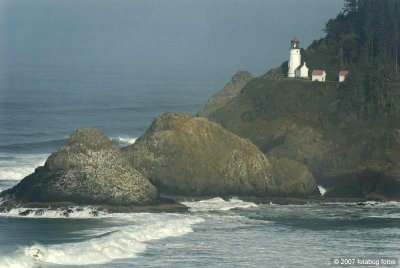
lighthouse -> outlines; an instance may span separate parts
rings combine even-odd
[[[294,37],[292,41],[291,42],[290,55],[288,63],[288,78],[295,78],[296,74],[295,73],[297,68],[301,66],[301,60],[300,43],[297,37]]]

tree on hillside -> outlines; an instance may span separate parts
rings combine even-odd
[[[369,114],[386,114],[393,110],[393,96],[386,82],[398,78],[399,47],[400,45],[400,0],[345,0],[343,11],[334,19],[328,21],[325,28],[326,38],[318,43],[322,49],[322,45],[327,46],[329,51],[334,51],[331,62],[336,64],[337,68],[347,67],[358,71],[352,71],[348,80],[344,87],[348,92],[341,96],[342,100],[346,98],[350,99],[347,103],[347,107],[351,107],[352,111],[362,112]],[[328,51],[325,47],[323,51]]]

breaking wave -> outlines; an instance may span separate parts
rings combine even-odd
[[[10,156],[4,157],[2,152],[0,155],[0,180],[15,180],[17,181],[22,179],[26,176],[34,172],[35,168],[44,164],[49,154],[15,154]]]
[[[117,145],[121,146],[125,146],[129,145],[134,144],[137,139],[138,138],[134,138],[125,136],[117,136],[119,137],[112,138],[112,142],[113,141],[118,144]]]
[[[76,265],[88,265],[103,264],[111,262],[116,259],[127,258],[133,258],[146,249],[148,241],[159,240],[168,237],[177,237],[192,232],[192,225],[205,221],[198,217],[176,214],[159,214],[143,213],[141,214],[130,214],[122,215],[114,214],[113,219],[119,221],[126,221],[130,224],[126,226],[116,228],[113,232],[109,232],[99,235],[95,238],[81,242],[50,245],[43,245],[37,244],[32,246],[20,248],[18,251],[6,256],[0,257],[0,267],[34,267],[41,264]]]
[[[223,199],[218,197],[219,198],[213,198],[211,199],[192,202],[182,202],[182,203],[190,208],[190,211],[194,212],[215,211],[225,211],[237,208],[252,208],[257,207],[259,206],[251,202],[246,202],[241,200],[237,198],[231,198],[228,202]]]

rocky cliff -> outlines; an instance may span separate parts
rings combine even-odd
[[[249,81],[253,78],[249,72],[245,71],[239,71],[232,77],[230,82],[226,84],[222,90],[218,92],[208,100],[206,104],[203,108],[199,113],[200,116],[206,117],[219,108],[223,106],[239,94],[242,89],[247,83]]]
[[[283,79],[272,79],[267,76],[255,78],[248,82],[237,96],[221,107],[216,107],[215,111],[205,117],[220,124],[229,131],[249,140],[259,147],[264,153],[279,158],[288,158],[303,163],[308,167],[319,182],[337,192],[334,188],[339,187],[349,187],[344,185],[358,185],[362,197],[380,196],[386,198],[400,198],[400,191],[389,193],[387,189],[400,186],[399,170],[400,162],[400,118],[396,116],[383,116],[377,115],[366,117],[356,117],[344,110],[340,105],[340,96],[339,83],[331,82],[324,83]],[[373,187],[367,187],[363,184],[369,184],[371,173],[366,171],[370,171],[374,174],[381,174],[374,177],[375,182]],[[346,179],[356,175],[357,180],[343,179],[344,173]]]

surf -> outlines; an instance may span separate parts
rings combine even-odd
[[[215,198],[198,201],[192,201],[182,202],[182,204],[187,205],[185,206],[189,207],[191,212],[196,212],[217,211],[227,211],[232,209],[241,208],[255,208],[259,206],[255,204],[255,203],[243,201],[237,198],[232,198],[227,201],[219,197]]]
[[[147,245],[150,241],[159,240],[169,237],[178,237],[193,232],[193,225],[203,222],[203,218],[193,216],[178,214],[162,214],[140,213],[135,213],[131,214],[114,214],[107,220],[127,224],[124,226],[114,227],[112,231],[100,234],[95,238],[89,239],[81,242],[50,245],[37,244],[30,246],[22,247],[17,251],[5,256],[0,257],[0,267],[34,267],[41,264],[74,265],[86,265],[105,264],[117,259],[134,258],[147,249]]]

